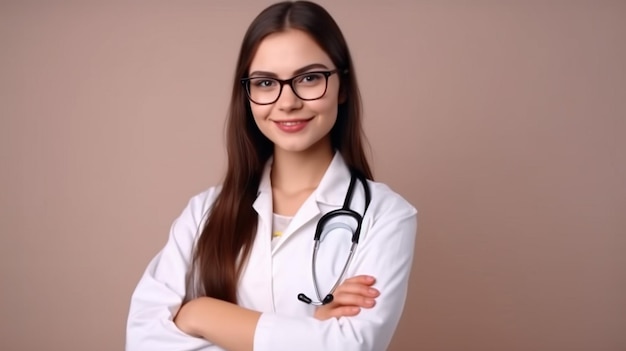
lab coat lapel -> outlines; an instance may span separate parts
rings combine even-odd
[[[274,306],[272,285],[267,283],[272,281],[271,231],[272,223],[272,200],[271,185],[269,181],[269,170],[267,166],[262,176],[258,191],[258,194],[253,206],[258,215],[257,232],[255,236],[253,245],[240,281],[240,289],[238,289],[238,300],[241,305],[259,311],[274,311]]]
[[[350,171],[343,158],[339,152],[336,152],[334,157],[328,169],[315,192],[316,199],[318,203],[334,207],[342,207],[349,186],[351,175]]]
[[[320,206],[335,208],[341,207],[347,190],[349,186],[350,177],[350,173],[340,153],[336,152],[318,187],[303,204],[294,217],[292,221],[283,235],[284,239],[274,248],[273,253],[274,253],[289,240],[289,237],[311,221],[320,217],[322,213]]]
[[[266,165],[259,185],[258,194],[253,206],[259,217],[260,221],[257,232],[257,236],[260,234],[265,237],[263,241],[267,241],[268,247],[269,247],[271,239],[272,222],[273,214],[273,207],[272,192],[270,176],[272,159],[270,159]]]
[[[318,204],[315,198],[312,193],[302,205],[294,217],[283,235],[284,235],[284,239],[276,246],[274,251],[280,247],[284,242],[288,240],[291,235],[296,231],[318,216],[321,212],[319,208]]]

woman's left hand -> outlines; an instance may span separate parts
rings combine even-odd
[[[359,314],[362,308],[372,308],[375,304],[375,300],[381,293],[371,286],[376,282],[374,277],[364,275],[360,275],[345,280],[335,291],[333,301],[329,304],[318,307],[314,314],[314,318],[321,320],[325,320],[330,318],[351,317]]]

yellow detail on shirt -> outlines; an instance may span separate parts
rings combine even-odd
[[[275,231],[272,233],[272,237],[275,238],[282,236],[283,233],[280,231]]]

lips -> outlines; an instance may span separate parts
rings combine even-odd
[[[298,123],[303,123],[308,122],[314,118],[312,117],[310,118],[294,119],[278,121],[280,120],[273,120],[273,122],[281,124],[290,125],[294,125]]]
[[[285,132],[292,133],[300,131],[306,127],[307,125],[313,118],[308,118],[310,119],[296,119],[280,121],[273,121],[277,126],[279,129]]]

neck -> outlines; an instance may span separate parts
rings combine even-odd
[[[314,148],[301,152],[290,152],[283,150],[275,149],[271,175],[272,188],[288,193],[293,193],[316,189],[332,160],[334,155],[334,151],[329,143],[328,147]]]

